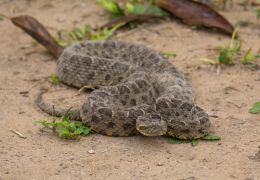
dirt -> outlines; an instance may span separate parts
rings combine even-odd
[[[8,21],[0,21],[1,46],[0,54],[0,179],[11,179],[190,179],[230,179],[255,180],[260,179],[260,164],[259,160],[260,140],[260,116],[248,113],[249,108],[260,98],[260,75],[259,70],[252,70],[242,65],[238,60],[234,66],[218,69],[210,65],[205,65],[199,58],[217,55],[211,50],[218,46],[225,46],[231,38],[222,34],[206,30],[192,29],[178,21],[163,21],[142,24],[138,28],[119,32],[113,39],[118,39],[126,41],[144,44],[158,51],[175,51],[178,57],[170,59],[178,68],[185,72],[193,86],[196,98],[196,103],[202,107],[208,112],[218,117],[211,118],[212,126],[211,131],[220,136],[223,140],[215,142],[201,142],[193,148],[190,144],[169,144],[167,137],[145,137],[141,136],[118,138],[93,134],[76,141],[60,139],[48,131],[41,131],[41,127],[33,122],[42,119],[51,119],[49,116],[39,110],[34,102],[36,95],[42,87],[49,87],[47,80],[50,75],[55,73],[56,61],[45,49],[36,43],[27,35]],[[0,12],[11,16],[25,14],[32,15],[45,25],[53,35],[59,30],[69,30],[85,24],[100,25],[107,21],[108,15],[92,0],[77,0],[73,1],[65,0],[45,1],[19,0],[0,0]],[[221,12],[233,25],[242,20],[250,21],[254,24],[240,29],[243,42],[243,51],[250,47],[256,52],[260,50],[260,20],[257,21],[255,11],[250,8],[246,10],[242,7],[236,5],[231,10]],[[76,104],[82,101],[82,96],[77,98],[78,91],[61,85],[50,87],[52,92],[48,96],[54,102],[60,101],[69,106],[72,102]],[[20,137],[12,131],[20,132],[25,138]]]

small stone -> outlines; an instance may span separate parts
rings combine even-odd
[[[87,152],[90,154],[95,154],[95,151],[92,149]]]
[[[156,165],[159,166],[163,166],[164,164],[160,162]]]

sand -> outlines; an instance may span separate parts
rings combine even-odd
[[[112,38],[132,42],[144,44],[158,51],[175,51],[178,57],[169,59],[185,73],[192,84],[196,98],[196,103],[208,112],[219,117],[211,119],[212,124],[211,131],[220,136],[223,140],[215,142],[201,142],[193,148],[190,144],[169,144],[167,137],[145,137],[141,136],[118,138],[95,134],[82,138],[78,141],[62,140],[48,131],[41,131],[41,127],[33,122],[42,119],[52,120],[49,116],[38,109],[34,102],[37,93],[44,87],[48,87],[51,91],[45,98],[62,105],[80,104],[85,96],[77,96],[77,90],[63,86],[51,86],[47,79],[51,74],[55,73],[56,61],[44,48],[36,43],[27,35],[8,21],[0,21],[0,112],[0,179],[36,179],[169,179],[187,179],[192,180],[227,179],[255,180],[260,179],[260,122],[260,116],[247,113],[253,103],[260,99],[260,75],[259,70],[252,70],[242,65],[238,60],[234,66],[227,67],[223,66],[220,70],[210,65],[206,65],[198,59],[205,57],[212,57],[217,54],[211,50],[218,46],[225,46],[231,38],[222,34],[206,30],[193,30],[179,21],[162,21],[142,24],[137,29],[121,31]],[[33,16],[43,23],[53,35],[59,30],[68,30],[87,24],[95,26],[107,22],[108,14],[96,5],[94,0],[77,0],[73,1],[65,0],[46,1],[16,0],[0,0],[0,13],[12,16],[26,14]],[[231,10],[221,12],[233,25],[242,20],[250,21],[255,24],[240,29],[243,44],[242,51],[246,50],[251,46],[254,52],[260,51],[260,20],[257,21],[254,10],[250,8],[246,10],[239,6],[234,6]],[[12,131],[19,131],[25,138],[20,137]]]

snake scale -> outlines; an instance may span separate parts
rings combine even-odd
[[[194,139],[202,137],[208,133],[210,125],[209,117],[205,111],[194,104],[194,98],[191,86],[185,77],[183,73],[176,69],[176,67],[165,58],[157,52],[142,45],[129,43],[118,41],[84,41],[66,48],[58,59],[57,68],[57,74],[61,82],[67,85],[79,88],[86,87],[95,89],[86,98],[82,106],[77,112],[74,118],[80,119],[84,123],[100,134],[111,136],[132,136],[140,133],[146,136],[160,136],[162,135],[171,136],[183,139]],[[37,99],[38,106],[45,112],[52,114],[52,110],[51,106],[45,103],[40,94]],[[54,112],[58,116],[63,115],[65,111],[61,109]]]

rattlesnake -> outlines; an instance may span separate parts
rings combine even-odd
[[[135,135],[140,133],[146,136],[157,136],[164,135],[187,139],[199,138],[207,134],[210,126],[209,117],[205,111],[194,104],[194,99],[191,86],[183,74],[174,67],[168,60],[158,53],[142,45],[113,41],[84,41],[66,48],[58,59],[57,68],[57,74],[61,82],[70,86],[79,88],[86,87],[95,89],[85,100],[80,110],[76,112],[74,118],[80,119],[95,131],[101,134],[111,136],[128,136]],[[51,106],[45,103],[40,94],[37,99],[37,103],[40,108],[47,113],[52,114],[52,110]],[[54,113],[60,116],[66,111],[61,109]]]

